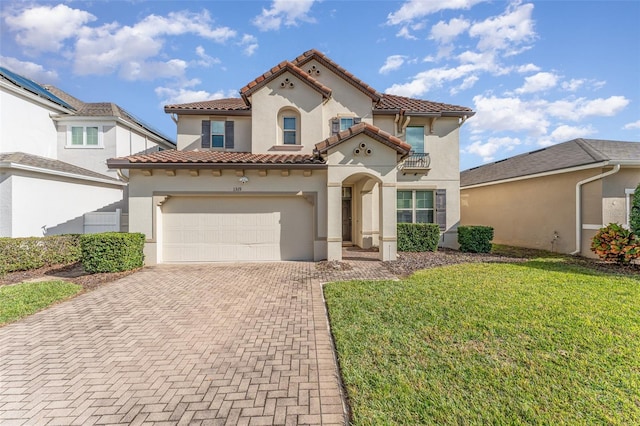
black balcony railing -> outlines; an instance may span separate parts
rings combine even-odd
[[[408,157],[406,157],[401,167],[402,171],[406,173],[411,172],[415,173],[428,171],[430,167],[430,157],[428,153],[415,153],[411,152]]]

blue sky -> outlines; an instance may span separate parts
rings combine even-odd
[[[317,48],[378,91],[471,107],[477,114],[463,125],[460,138],[461,170],[579,137],[640,141],[640,1],[495,1],[467,0],[351,1],[309,0],[285,1],[18,1],[0,1],[0,64],[41,83],[52,83],[85,102],[114,102],[171,137],[175,137],[175,125],[161,107],[167,104],[237,96],[241,87],[284,59],[291,60],[306,50]]]

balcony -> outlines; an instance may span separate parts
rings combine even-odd
[[[405,158],[403,162],[400,166],[400,170],[401,170],[403,174],[426,174],[430,169],[430,157],[428,153],[418,153],[410,152],[409,156]]]

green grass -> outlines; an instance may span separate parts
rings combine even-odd
[[[82,291],[82,286],[75,284],[62,281],[44,281],[42,282],[33,282],[4,286],[0,287],[0,325],[15,321],[45,308],[55,303],[66,299]]]
[[[424,270],[401,282],[369,282],[361,281],[327,284],[325,292],[344,383],[347,390],[354,425],[392,424],[640,424],[640,278],[604,275],[553,257],[516,264],[467,264]]]

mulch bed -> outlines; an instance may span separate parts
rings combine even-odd
[[[90,274],[85,271],[80,263],[68,265],[57,265],[39,268],[33,270],[12,272],[0,277],[0,286],[28,281],[43,280],[62,280],[82,285],[85,291],[94,289],[106,283],[111,282],[134,273],[140,269],[128,271],[111,273],[104,273]]]

